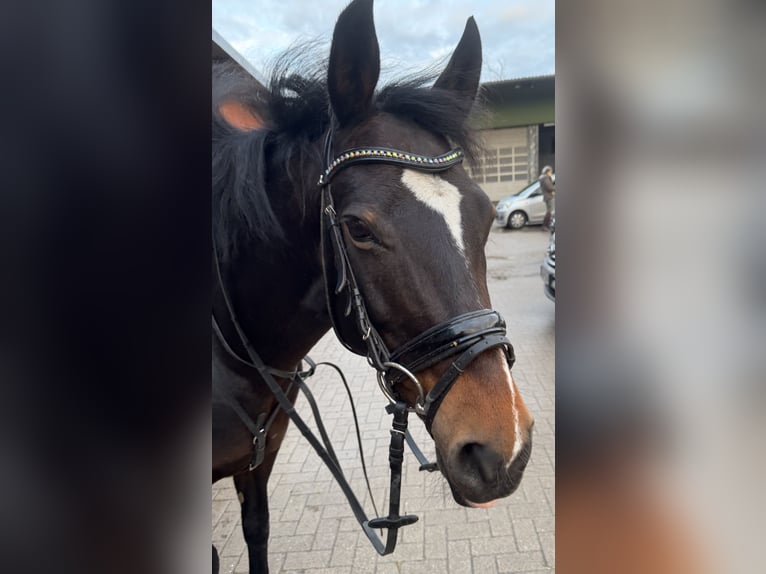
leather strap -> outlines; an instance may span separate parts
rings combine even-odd
[[[322,216],[325,220],[326,236],[323,240],[331,242],[337,281],[334,289],[331,294],[329,287],[329,278],[325,278],[328,311],[337,337],[348,349],[357,354],[366,355],[370,364],[379,371],[385,370],[383,364],[387,361],[390,354],[382,338],[372,324],[367,313],[363,298],[350,263],[335,209],[330,185],[322,189]],[[334,304],[344,291],[347,298],[345,309],[341,315]],[[356,327],[352,333],[348,332],[349,327],[342,322],[353,314]],[[327,261],[324,265],[327,274]]]
[[[426,396],[424,422],[429,433],[431,433],[432,424],[439,407],[447,393],[470,363],[482,353],[493,348],[505,347],[509,363],[514,361],[512,346],[504,334],[493,334],[483,337],[472,345],[458,357],[442,375],[436,384]]]
[[[438,463],[428,461],[428,460],[417,445],[414,439],[409,431],[405,431],[405,440],[416,458],[420,464],[419,471],[433,472],[439,469]]]
[[[225,338],[214,314],[212,316],[212,325],[213,331],[224,349],[230,356],[242,364],[254,370],[255,366],[235,352],[232,347]],[[277,377],[287,379],[292,379],[299,374],[299,370],[287,371],[267,366],[268,369],[271,374]],[[312,361],[309,357],[306,357],[304,360]]]
[[[345,477],[333,449],[322,444],[295,409],[294,405],[258,354],[237,319],[222,280],[219,260],[215,254],[215,243],[214,254],[217,273],[224,298],[230,315],[230,319],[253,365],[275,398],[278,405],[289,417],[328,468],[346,497],[350,507],[360,525],[373,546],[380,555],[390,554],[396,547],[399,528],[417,521],[418,517],[414,515],[399,515],[401,488],[404,432],[406,432],[408,411],[406,403],[398,402],[387,406],[387,412],[393,414],[394,418],[389,449],[389,459],[391,472],[390,483],[389,512],[388,517],[369,520],[362,506]],[[254,441],[261,435],[265,440],[265,434],[255,425],[234,398],[235,410],[243,420],[249,420],[248,428],[252,425],[257,432]],[[316,420],[321,421],[315,402],[308,392],[307,396]],[[381,539],[374,528],[388,528],[385,544]],[[320,433],[328,445],[330,444],[323,426],[320,426]],[[290,381],[298,380],[302,383],[300,375]],[[258,448],[256,448],[254,456],[257,460]],[[306,394],[307,389],[304,385],[300,385]],[[276,408],[271,418],[276,418]]]
[[[390,361],[401,364],[414,373],[424,370],[450,357],[458,354],[474,344],[483,337],[496,334],[504,335],[506,331],[506,323],[498,313],[492,310],[484,309],[463,314],[455,317],[444,323],[434,326],[395,350],[391,356]],[[388,374],[392,384],[400,382],[404,377],[401,372],[391,370]]]

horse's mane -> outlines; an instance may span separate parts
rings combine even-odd
[[[281,165],[295,189],[313,190],[320,170],[321,152],[316,144],[329,127],[331,116],[326,81],[327,61],[313,57],[316,51],[302,44],[285,52],[273,67],[268,88],[260,87],[249,75],[231,63],[213,64],[212,163],[212,196],[213,236],[223,262],[232,259],[242,241],[286,241],[286,235],[274,211],[274,202],[267,189],[267,159],[273,165]],[[479,145],[465,118],[467,104],[454,92],[429,87],[436,77],[434,72],[425,72],[388,83],[375,94],[375,105],[378,109],[415,122],[428,131],[443,136],[453,145],[463,148],[470,163],[476,157]],[[219,113],[218,104],[233,99],[248,106],[266,121],[264,129],[243,132],[230,126]],[[309,198],[305,196],[298,201],[305,211]]]

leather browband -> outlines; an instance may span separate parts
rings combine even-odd
[[[320,187],[326,186],[334,175],[348,166],[364,163],[379,163],[404,167],[410,167],[425,172],[439,172],[444,171],[462,162],[464,157],[463,151],[458,147],[438,156],[425,156],[404,151],[381,147],[373,148],[354,148],[343,153],[329,163],[320,177],[318,183]]]

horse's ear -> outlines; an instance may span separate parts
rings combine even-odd
[[[467,21],[462,37],[447,66],[434,84],[434,88],[456,91],[470,104],[475,99],[479,84],[482,64],[482,51],[480,34],[474,18],[470,17]]]
[[[330,54],[328,73],[328,90],[333,111],[341,126],[346,125],[363,116],[369,111],[380,70],[379,48],[373,20],[373,0],[354,0],[340,15],[336,24]]]
[[[218,110],[220,114],[227,123],[233,127],[243,131],[248,131],[262,128],[264,123],[262,118],[249,107],[242,103],[235,100],[225,100],[218,104]]]

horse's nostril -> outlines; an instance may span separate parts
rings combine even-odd
[[[498,476],[498,469],[502,466],[503,460],[494,450],[480,443],[468,443],[462,447],[459,455],[463,468],[470,469],[476,469],[481,479],[487,483],[491,483],[497,480]]]

